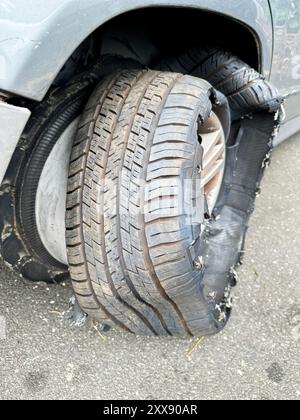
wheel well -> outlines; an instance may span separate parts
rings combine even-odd
[[[93,59],[105,53],[110,53],[122,56],[131,49],[132,55],[136,54],[136,47],[141,52],[144,63],[151,66],[155,60],[182,52],[193,46],[202,45],[217,45],[233,53],[257,70],[261,72],[261,56],[259,40],[251,29],[240,22],[227,16],[200,10],[181,8],[160,7],[143,9],[122,14],[106,23],[89,36],[77,49],[65,64],[55,81],[55,84],[62,84],[71,77],[73,73],[77,73]]]

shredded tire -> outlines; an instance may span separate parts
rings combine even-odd
[[[137,334],[150,335],[182,335],[213,334],[223,328],[227,319],[219,321],[215,308],[202,293],[201,274],[194,261],[196,254],[194,244],[199,236],[201,220],[195,225],[190,223],[186,214],[176,213],[170,217],[169,212],[177,199],[182,200],[176,187],[186,179],[195,179],[194,197],[198,194],[202,153],[197,134],[197,120],[206,121],[212,109],[213,90],[207,82],[189,76],[151,71],[126,71],[112,76],[100,84],[93,94],[83,115],[71,158],[67,206],[67,240],[70,271],[76,296],[83,310],[101,322],[107,319],[126,330]],[[174,188],[173,196],[165,195],[164,186],[171,184]],[[153,186],[149,190],[145,189],[140,197],[140,182]],[[162,215],[160,209],[167,209],[166,214]]]
[[[178,57],[166,59],[157,66],[158,73],[143,71],[124,72],[103,82],[92,96],[82,121],[71,162],[67,218],[68,222],[67,237],[70,268],[75,292],[83,310],[101,322],[113,323],[133,333],[151,335],[208,335],[217,333],[226,325],[232,309],[231,290],[237,279],[236,267],[241,264],[245,249],[245,235],[264,171],[269,162],[275,136],[280,124],[282,100],[277,90],[261,75],[233,55],[217,48],[192,49]],[[199,170],[199,146],[195,139],[190,144],[183,127],[192,126],[200,105],[205,116],[219,104],[219,115],[223,117],[224,131],[228,134],[226,167],[222,189],[216,206],[210,220],[200,222],[191,229],[185,217],[179,214],[172,218],[159,218],[150,213],[143,217],[133,217],[135,207],[145,209],[145,197],[140,201],[137,193],[138,179],[148,180],[154,178],[157,183],[157,193],[151,196],[150,202],[160,201],[170,208],[170,197],[166,198],[162,192],[165,178],[178,179],[184,174],[185,162],[189,161],[189,147],[193,146],[195,160]],[[189,95],[189,85],[205,87],[208,92]],[[232,123],[231,131],[226,100],[223,95],[227,97],[231,109]],[[219,91],[208,89],[207,81]],[[169,106],[172,96],[176,96],[176,102]]]
[[[225,316],[224,311],[232,306],[230,291],[237,281],[237,269],[242,263],[245,254],[246,238],[250,217],[254,210],[256,197],[260,194],[260,185],[266,168],[270,165],[274,139],[278,133],[283,115],[283,99],[276,88],[260,74],[234,55],[218,47],[203,46],[193,48],[175,57],[169,57],[162,60],[155,68],[164,71],[172,71],[191,75],[205,79],[216,89],[226,96],[231,110],[232,124],[227,143],[227,154],[225,174],[222,189],[211,220],[207,221],[199,246],[198,252],[203,260],[205,267],[202,281],[204,294],[220,300],[219,292],[225,286],[227,291],[221,304],[217,304],[221,319]]]

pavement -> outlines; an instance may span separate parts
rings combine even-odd
[[[248,235],[246,260],[239,274],[239,282],[234,294],[234,312],[227,328],[220,335],[205,339],[188,358],[187,354],[197,340],[168,339],[136,337],[115,331],[100,335],[89,323],[81,327],[72,326],[65,316],[72,293],[69,283],[58,285],[33,284],[20,278],[0,264],[0,399],[209,399],[295,399],[300,400],[300,182],[300,134],[278,147],[274,152],[272,165],[268,170],[263,183],[263,192],[259,198]]]

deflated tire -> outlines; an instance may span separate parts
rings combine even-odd
[[[202,281],[204,266],[198,252],[202,226],[209,213],[209,204],[202,181],[212,167],[203,168],[206,154],[214,151],[221,164],[216,173],[222,172],[222,161],[225,151],[224,134],[221,126],[210,151],[205,149],[203,142],[206,135],[212,135],[219,117],[213,112],[218,96],[210,84],[203,80],[178,74],[149,71],[123,71],[101,82],[93,94],[82,117],[73,148],[70,166],[67,206],[67,235],[68,257],[73,286],[79,302],[83,310],[101,322],[112,323],[130,332],[151,335],[185,335],[212,334],[224,327],[231,309],[224,307],[221,318],[217,306],[223,305],[229,282],[220,284],[215,300],[204,294]]]

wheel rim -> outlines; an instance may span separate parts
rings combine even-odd
[[[208,119],[199,129],[199,133],[201,140],[201,144],[203,148],[203,158],[201,174],[202,174],[201,185],[204,190],[209,214],[211,214],[216,204],[222,184],[225,169],[226,149],[226,141],[222,125],[219,119],[215,113],[212,113]]]

